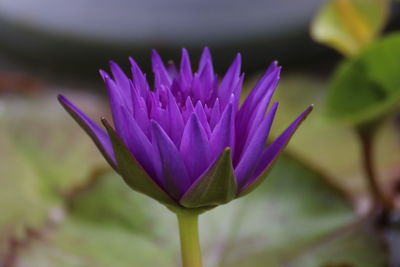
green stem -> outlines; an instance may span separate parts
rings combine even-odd
[[[176,212],[177,216],[179,225],[180,238],[182,259],[183,267],[202,267],[201,251],[200,247],[198,229],[198,218],[199,214],[191,212]]]

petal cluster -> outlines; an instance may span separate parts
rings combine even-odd
[[[281,68],[274,62],[270,66],[241,105],[240,98],[244,76],[240,69],[242,57],[238,54],[224,76],[220,79],[214,72],[210,51],[206,47],[202,54],[197,70],[193,72],[188,52],[183,48],[179,68],[172,63],[165,65],[156,51],[152,51],[152,62],[154,78],[153,89],[149,84],[145,75],[134,60],[130,57],[131,75],[127,76],[115,62],[110,63],[111,75],[103,71],[99,71],[107,87],[114,128],[103,118],[104,129],[94,122],[63,96],[59,96],[60,102],[73,117],[88,133],[109,163],[132,188],[165,204],[188,208],[208,208],[228,202],[253,190],[266,176],[262,174],[269,169],[282,151],[297,128],[313,107],[307,108],[280,136],[267,146],[267,141],[277,108],[279,103],[269,104],[278,83]]]

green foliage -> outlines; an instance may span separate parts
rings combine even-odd
[[[33,228],[36,234],[18,237],[24,245],[17,248],[15,266],[46,267],[92,266],[96,267],[155,266],[177,266],[179,261],[179,243],[176,217],[163,206],[144,195],[132,191],[116,173],[95,172],[99,166],[103,167],[105,163],[99,156],[93,144],[69,118],[47,109],[49,105],[40,102],[24,112],[32,123],[36,123],[33,110],[40,108],[58,119],[46,120],[44,114],[40,114],[41,130],[36,134],[25,129],[37,129],[19,118],[1,121],[8,127],[0,131],[13,134],[0,135],[1,155],[1,171],[0,182],[1,230],[10,229],[17,222],[23,227]],[[309,267],[308,262],[330,262],[328,258],[313,253],[317,248],[326,251],[340,250],[344,243],[333,244],[326,250],[325,246],[337,229],[352,223],[356,217],[345,194],[327,181],[325,177],[294,157],[286,156],[279,160],[264,183],[250,195],[203,214],[200,218],[200,233],[206,266],[280,266],[291,263],[293,259],[299,259],[299,266]],[[346,250],[351,252],[364,250],[377,259],[384,257],[384,249],[377,243],[343,241],[347,243]],[[282,106],[283,115],[292,120],[294,112],[302,108],[298,96],[285,97],[291,111]],[[344,251],[342,259],[358,266],[367,266],[364,258],[350,259]],[[360,240],[369,240],[369,232],[360,232]],[[0,234],[0,243],[7,241],[6,236]],[[14,100],[9,106],[18,106],[19,100]],[[47,217],[58,219],[49,224]],[[287,90],[304,95],[304,91]],[[54,213],[54,205],[59,212]],[[47,128],[45,139],[43,132]],[[11,231],[13,237],[17,232]],[[59,142],[51,142],[55,138]]]
[[[60,196],[63,191],[73,185],[81,182],[87,178],[93,169],[105,165],[104,161],[95,151],[85,135],[73,127],[73,123],[59,108],[54,105],[54,98],[40,96],[23,99],[2,97],[0,113],[0,209],[2,213],[0,217],[0,260],[7,249],[7,241],[11,238],[25,238],[27,228],[39,228],[47,222],[50,210],[62,201]]]
[[[327,45],[337,50],[347,56],[353,56],[359,53],[365,46],[374,41],[387,21],[388,15],[388,10],[389,0],[330,0],[323,6],[313,21],[311,28],[311,34],[314,40]]]
[[[388,266],[388,260],[385,253],[375,253],[378,251],[383,251],[385,245],[382,239],[378,238],[377,230],[373,227],[372,223],[366,218],[347,227],[341,228],[334,232],[330,238],[327,238],[326,242],[315,247],[308,252],[298,257],[295,257],[288,266],[292,267],[325,266],[323,267],[334,266],[360,266],[367,267]]]
[[[31,244],[29,248],[22,249],[16,262],[16,266],[47,267],[84,267],[88,266],[99,267],[106,267],[110,266],[123,267],[159,266],[171,267],[175,266],[173,257],[158,244],[157,242],[139,234],[135,234],[117,227],[101,227],[95,224],[88,224],[71,220],[64,223],[54,232],[49,233],[45,240],[34,240]]]
[[[383,116],[396,107],[400,99],[400,77],[398,73],[400,68],[400,34],[394,34],[378,41],[368,49],[357,57],[349,61],[342,64],[333,77],[327,98],[327,114],[330,119],[339,121],[343,121],[354,125],[368,122]]]

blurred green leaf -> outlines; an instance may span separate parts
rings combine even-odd
[[[22,249],[16,262],[15,266],[48,267],[88,267],[110,267],[108,266],[119,267],[163,266],[168,267],[176,266],[173,257],[165,251],[162,248],[155,240],[152,241],[145,236],[127,231],[120,228],[110,227],[101,227],[91,224],[78,223],[72,220],[65,223],[55,232],[49,231],[44,240],[36,240],[30,244],[29,248]]]
[[[67,196],[66,205],[69,211],[69,215],[82,221],[106,227],[117,227],[132,232],[139,232],[145,235],[152,233],[148,226],[151,222],[151,210],[143,208],[143,197],[125,185],[121,178],[117,175],[113,173],[107,173],[96,178],[96,180],[76,189]]]
[[[105,166],[104,162],[87,138],[54,100],[56,96],[39,93],[25,98],[13,97],[2,97],[0,104],[0,207],[2,211],[0,218],[0,258],[7,248],[7,240],[11,238],[21,239],[25,238],[26,229],[39,228],[47,222],[50,211],[53,207],[62,204],[61,194],[65,189],[88,178],[92,168],[99,166]],[[83,96],[80,101],[86,101]]]
[[[39,214],[42,219],[54,203],[61,204],[57,191],[67,192],[65,202],[67,209],[54,226],[41,223],[34,226],[39,233],[30,239],[28,246],[23,246],[17,250],[16,266],[44,267],[49,266],[108,266],[177,266],[179,259],[179,245],[177,223],[173,214],[157,202],[133,191],[115,174],[100,175],[93,182],[93,169],[98,167],[97,160],[105,164],[91,142],[71,120],[61,121],[56,113],[47,111],[43,105],[34,105],[22,111],[29,114],[26,119],[13,117],[14,122],[7,120],[7,132],[13,134],[4,139],[10,144],[10,154],[4,157],[10,160],[5,162],[15,174],[16,180],[9,180],[0,175],[0,183],[6,185],[27,186],[28,191],[10,191],[12,207],[32,189],[38,200],[38,204],[29,198],[23,202],[21,212],[24,216],[14,219],[22,224],[31,225],[26,216]],[[355,218],[352,208],[342,191],[328,183],[322,175],[292,157],[284,157],[279,160],[266,180],[254,193],[204,214],[200,218],[202,242],[206,266],[279,266],[292,257],[308,252],[308,247],[334,232],[337,228],[347,224]],[[38,107],[46,114],[57,115],[51,121],[39,112],[41,120],[29,122]],[[13,211],[5,207],[5,228],[10,224]],[[26,166],[31,176],[26,176],[21,166]],[[379,249],[374,252],[378,258],[383,252]],[[54,139],[59,140],[60,146],[54,146]],[[299,97],[294,97],[293,101],[299,105]],[[40,215],[38,207],[42,207],[44,214]],[[14,154],[19,156],[15,159],[10,156]],[[84,149],[93,148],[92,153]],[[304,92],[295,91],[303,96]],[[55,137],[57,132],[62,138]],[[64,159],[76,157],[70,161]],[[82,141],[76,136],[83,136]]]
[[[209,229],[206,234],[214,237],[225,236],[225,242],[217,241],[211,247],[215,249],[218,245],[223,247],[223,252],[221,258],[222,266],[282,266],[291,255],[296,255],[311,243],[315,242],[335,229],[351,221],[354,217],[351,207],[342,192],[329,184],[317,173],[309,169],[291,157],[283,156],[277,163],[261,187],[241,201],[235,201],[231,207],[222,207],[210,212],[210,216],[216,223],[221,220],[225,223],[218,223],[213,233]],[[206,216],[204,223],[209,223]],[[228,231],[221,229],[228,226]]]
[[[335,74],[331,84],[327,98],[327,115],[330,119],[345,122],[352,124],[359,124],[371,121],[380,117],[392,110],[398,105],[400,98],[400,77],[398,73],[400,68],[400,34],[393,34],[377,42],[367,50],[352,60],[341,65]]]
[[[333,266],[360,266],[367,267],[388,266],[388,259],[385,252],[386,246],[377,230],[372,223],[371,218],[365,218],[351,225],[339,229],[318,243],[310,247],[309,251],[298,257],[296,257],[286,266],[291,267],[305,267],[320,266],[324,267]],[[377,253],[379,251],[382,253]]]
[[[356,133],[346,124],[328,123],[324,111],[326,102],[327,82],[326,77],[317,77],[304,73],[283,75],[280,85],[275,94],[274,101],[280,101],[280,112],[278,112],[271,131],[273,137],[277,136],[298,116],[299,112],[311,103],[315,104],[315,110],[303,124],[302,128],[297,132],[289,144],[287,150],[293,153],[316,169],[328,176],[332,182],[339,185],[348,192],[357,203],[357,208],[363,210],[368,206],[368,191],[364,178],[364,174],[360,158],[360,145]],[[393,114],[383,121],[377,134],[374,148],[377,172],[382,189],[390,190],[391,186],[400,176],[400,145],[398,131],[397,117]]]
[[[288,255],[295,254],[309,244],[318,240],[338,227],[351,221],[354,217],[351,207],[342,192],[324,181],[318,174],[310,170],[290,157],[283,157],[277,164],[266,181],[252,194],[245,198],[237,200],[208,212],[200,217],[202,246],[205,256],[206,266],[263,266],[267,262],[272,266],[279,266]],[[162,251],[167,251],[175,260],[175,265],[179,258],[178,231],[174,215],[155,201],[134,192],[122,183],[122,179],[114,175],[102,177],[93,187],[76,195],[70,207],[70,217],[76,222],[80,221],[86,224],[91,224],[95,227],[103,227],[105,232],[110,228],[118,228],[133,234],[143,236],[150,242],[158,242]],[[133,256],[141,251],[132,251]],[[115,266],[126,266],[117,262]],[[85,232],[79,236],[85,239]],[[98,257],[93,254],[94,259]],[[101,264],[97,266],[107,266]]]
[[[48,204],[41,194],[40,180],[36,173],[32,171],[31,167],[16,151],[5,129],[0,128],[0,208],[1,212],[0,221],[0,259],[4,251],[5,247],[4,241],[13,236],[19,237],[23,235],[25,226],[31,226],[33,227],[42,225],[47,218]]]
[[[385,24],[388,18],[388,12],[389,0],[330,0],[320,9],[311,26],[311,34],[314,40],[327,45],[337,50],[347,56],[353,56],[359,53],[362,49],[376,38]]]

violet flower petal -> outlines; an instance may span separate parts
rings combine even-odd
[[[169,194],[164,191],[160,185],[159,185],[152,179],[147,174],[136,160],[115,131],[105,119],[102,119],[103,124],[107,130],[108,134],[110,137],[117,162],[118,166],[119,173],[127,184],[133,189],[144,194],[149,196],[164,204],[171,205],[178,205]]]
[[[165,132],[157,122],[153,120],[151,123],[151,130],[153,139],[152,141],[154,146],[160,157],[162,168],[162,173],[165,186],[166,190],[175,198],[173,199],[179,199],[186,190],[190,186],[191,182],[188,173],[181,155],[175,145]]]
[[[200,122],[196,114],[197,113],[192,113],[185,127],[182,138],[180,148],[181,153],[189,174],[192,182],[209,166],[211,159],[211,152],[207,135]]]
[[[125,144],[125,145],[133,155],[138,162],[149,175],[151,177],[155,178],[159,184],[163,184],[163,180],[161,178],[161,166],[159,157],[157,153],[154,153],[154,149],[151,143],[148,138],[143,132],[135,120],[133,120],[127,112],[127,110],[120,108],[120,112],[121,120],[125,122],[125,127],[126,131],[124,134],[124,138],[117,132]]]
[[[300,125],[306,118],[312,110],[314,106],[310,106],[276,139],[265,149],[261,155],[260,160],[256,169],[252,177],[248,180],[247,184],[243,185],[239,190],[238,197],[241,197],[249,193],[253,190],[266,178],[266,174],[271,168],[273,164],[286,146],[290,140],[293,135]]]
[[[232,115],[233,109],[232,104],[229,104],[227,108],[222,115],[220,120],[215,127],[210,138],[210,142],[212,150],[213,158],[215,158],[219,156],[226,147],[232,147],[234,140],[234,124],[233,113]]]
[[[220,104],[222,105],[223,109],[227,103],[235,85],[236,85],[240,78],[239,77],[240,73],[241,61],[241,56],[242,55],[238,54],[237,55],[233,62],[226,73],[218,89],[218,97],[220,100]]]
[[[278,105],[278,103],[274,103],[270,110],[267,114],[254,133],[251,140],[246,147],[240,160],[238,164],[235,168],[235,174],[238,180],[239,187],[242,187],[252,175],[254,173],[261,154],[266,144],[267,140],[271,127]]]
[[[58,95],[58,99],[61,104],[65,109],[73,118],[85,131],[89,135],[96,145],[109,164],[118,172],[118,167],[117,169],[116,161],[112,147],[111,142],[108,136],[105,131],[101,128],[81,111],[81,110],[71,103],[68,99],[61,95]]]
[[[154,50],[152,50],[152,65],[153,71],[155,78],[155,89],[159,88],[162,85],[169,87],[170,86],[172,82],[167,70],[166,69],[164,64],[161,59],[160,55]]]

